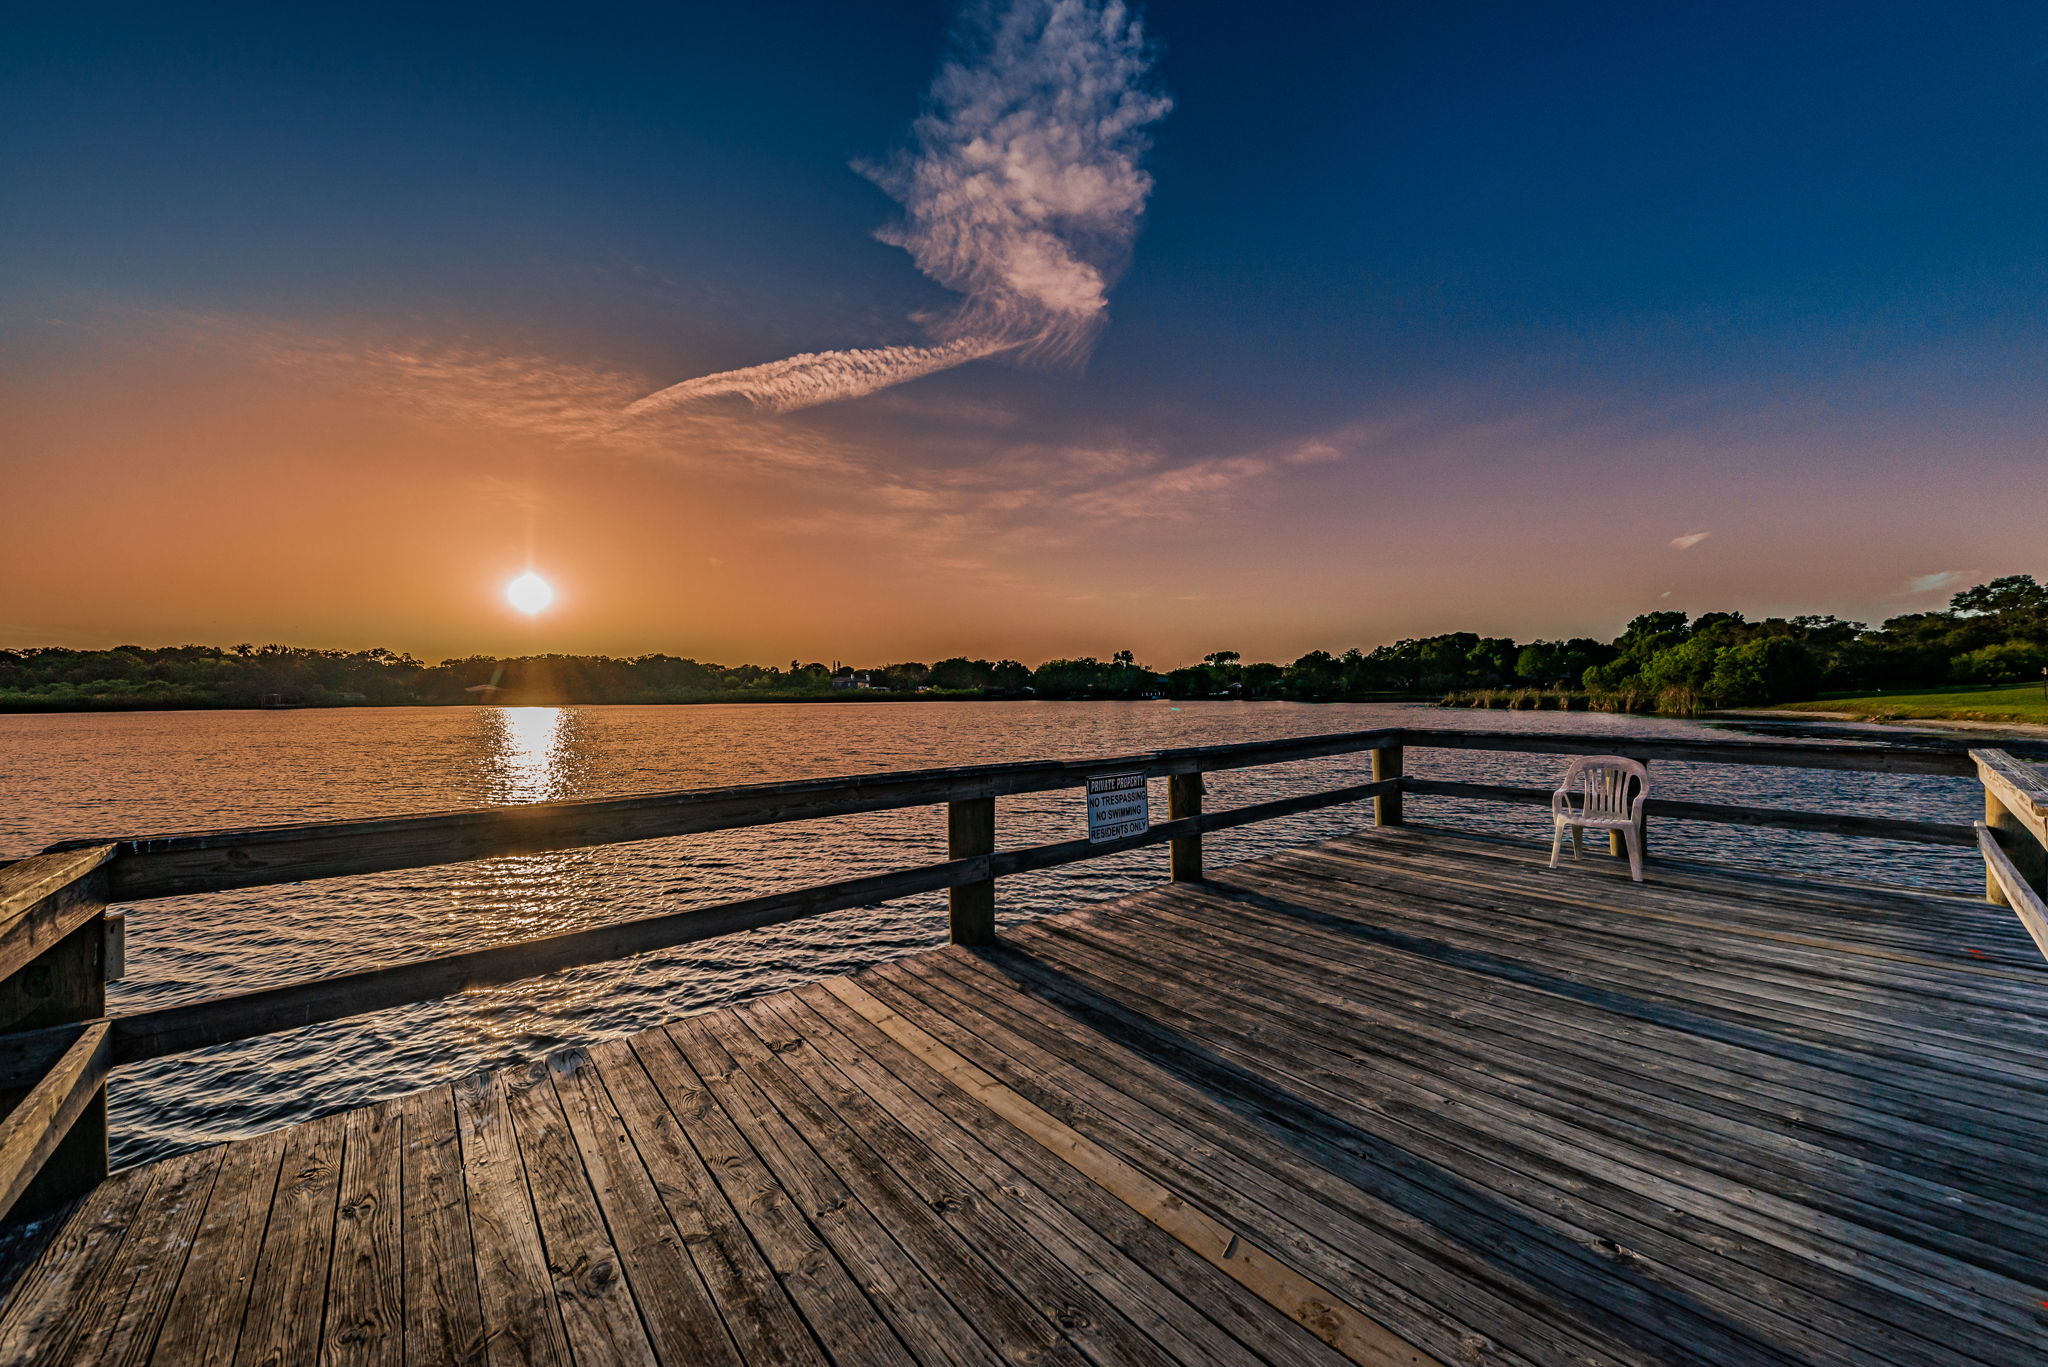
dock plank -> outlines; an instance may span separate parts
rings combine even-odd
[[[547,1063],[540,1062],[506,1073],[506,1107],[517,1137],[553,1296],[572,1359],[580,1364],[625,1364],[631,1367],[655,1367],[657,1360],[586,1172],[563,1117]]]
[[[150,1362],[156,1367],[215,1367],[234,1360],[290,1132],[280,1130],[223,1146],[222,1159],[182,1273],[170,1299]]]
[[[410,1364],[448,1364],[452,1367],[475,1367],[486,1360],[486,1338],[452,1087],[442,1086],[411,1094],[399,1103],[403,1150],[401,1161],[405,1360]]]
[[[349,1116],[346,1112],[333,1114],[287,1129],[281,1168],[250,1283],[249,1305],[233,1358],[238,1367],[267,1367],[271,1364],[316,1362],[319,1356],[327,1283],[333,1246]]]
[[[915,1360],[869,1299],[864,1267],[858,1281],[808,1218],[808,1210],[772,1175],[666,1031],[656,1030],[632,1037],[630,1045],[682,1132],[687,1135],[716,1182],[725,1202],[739,1213],[775,1276],[801,1309],[809,1330],[834,1362],[878,1366]]]
[[[403,1112],[385,1104],[346,1113],[346,1133],[320,1359],[323,1367],[397,1367],[404,1362],[405,1294],[401,1223],[402,1218]]]
[[[549,1069],[561,1110],[622,1263],[634,1300],[642,1312],[650,1345],[663,1364],[704,1364],[708,1367],[739,1367],[743,1360],[724,1327],[723,1320],[658,1195],[586,1052],[578,1049],[549,1059]]]
[[[719,1308],[727,1332],[747,1363],[770,1362],[810,1367],[826,1361],[782,1281],[757,1246],[678,1121],[658,1097],[654,1083],[629,1045],[622,1041],[597,1046],[587,1052],[605,1090],[604,1101],[631,1140],[665,1212]]]
[[[506,1101],[507,1079],[496,1074],[478,1074],[455,1085],[454,1096],[464,1181],[488,1361],[492,1367],[551,1367],[571,1361],[562,1321],[554,1296],[552,1278]]]

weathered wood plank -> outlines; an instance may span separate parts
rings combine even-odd
[[[272,1364],[316,1362],[319,1358],[326,1288],[332,1252],[348,1117],[344,1111],[287,1129],[280,1177],[272,1199],[261,1250],[254,1263],[246,1315],[233,1358],[238,1367],[268,1367]]]
[[[1989,827],[1980,822],[1977,831],[1981,851],[1990,875],[2004,894],[2005,902],[2017,916],[2044,956],[2048,958],[2048,904],[2023,876],[2003,850]]]
[[[1775,1036],[1863,1057],[1874,1066],[1916,1065],[1924,1078],[1939,1071],[1954,1075],[1954,1086],[1977,1089],[1977,1103],[2021,1115],[2035,1108],[2031,1088],[2048,1082],[2048,1065],[2027,1025],[1989,1018],[1974,1032],[1950,1027],[1958,1008],[1930,1003],[1916,1014],[1908,997],[1855,988],[1850,974],[1857,962],[1847,955],[1841,981],[1772,972],[1759,965],[1724,964],[1707,948],[1679,955],[1654,942],[1588,930],[1578,932],[1576,943],[1557,933],[1573,919],[1560,909],[1557,929],[1546,930],[1540,917],[1519,915],[1512,906],[1453,890],[1406,889],[1383,896],[1375,914],[1380,924],[1466,951],[1510,957],[1528,969],[1568,976],[1585,986],[1622,992],[1769,1031]],[[1280,891],[1312,905],[1342,906],[1344,895],[1330,895],[1331,877],[1277,864],[1243,875],[1242,885]],[[1485,922],[1460,909],[1467,901],[1494,914]],[[1881,1018],[1869,1008],[1882,997],[1887,1004]]]
[[[1244,1134],[1235,1121],[1215,1115],[1219,1104],[1178,1086],[1127,1049],[1068,1018],[1048,1026],[1064,1036],[1055,1046],[1027,1033],[1014,992],[997,987],[964,1011],[959,1001],[933,1000],[914,963],[897,963],[863,974],[857,983],[890,1010],[1053,1119],[1055,1137],[1070,1131],[1083,1142],[1082,1154],[1108,1154],[1108,1175],[1136,1174],[1113,1195],[1165,1192],[1165,1206],[1141,1199],[1127,1204],[1150,1220],[1163,1211],[1162,1228],[1261,1297],[1327,1341],[1313,1307],[1339,1305],[1418,1352],[1446,1362],[1488,1354],[1500,1363],[1619,1363],[1631,1360],[1551,1307],[1503,1293],[1495,1278],[1469,1279],[1434,1262],[1433,1254],[1451,1251],[1422,1222],[1381,1207],[1377,1218],[1351,1219],[1319,1201],[1315,1183],[1297,1185],[1298,1167],[1284,1176],[1271,1169],[1272,1152],[1217,1140]],[[1253,1265],[1235,1268],[1223,1253],[1245,1251],[1244,1230],[1257,1231]],[[1369,1344],[1332,1343],[1342,1353],[1373,1351]]]
[[[569,1130],[643,1319],[651,1347],[661,1362],[740,1366],[745,1362],[727,1332],[715,1300],[705,1287],[683,1238],[669,1217],[587,1053],[579,1050],[556,1055],[548,1061],[549,1074]]]
[[[950,861],[985,858],[996,850],[996,808],[994,796],[952,800],[947,807],[947,854]],[[949,892],[949,937],[954,944],[989,945],[995,941],[995,884],[992,876],[979,881],[953,886]]]
[[[280,1130],[223,1146],[225,1150],[189,1253],[165,1313],[151,1367],[218,1367],[235,1359],[285,1153],[287,1132]]]
[[[402,1235],[403,1109],[394,1101],[345,1112],[345,1136],[320,1361],[323,1367],[395,1367],[404,1362],[406,1285]]]
[[[1098,926],[1063,937],[1075,954],[1060,951],[1055,962],[1163,1024],[1186,1032],[1244,1070],[1224,1069],[1221,1084],[1241,1093],[1240,1109],[1263,1091],[1294,1147],[1321,1142],[1319,1165],[1369,1190],[1405,1172],[1405,1180],[1439,1188],[1454,1204],[1440,1207],[1431,1225],[1452,1231],[1474,1214],[1495,1218],[1520,1210],[1525,1228],[1504,1254],[1519,1262],[1563,1214],[1561,1250],[1571,1255],[1605,1237],[1629,1248],[1652,1286],[1674,1283],[1685,1290],[1679,1308],[1701,1303],[1755,1327],[1764,1342],[1798,1345],[1800,1358],[1858,1364],[1877,1327],[1861,1316],[1876,1316],[1922,1332],[1919,1341],[1894,1341],[1889,1360],[1935,1367],[1951,1362],[1946,1338],[1958,1332],[2001,1332],[2031,1341],[2031,1315],[2013,1309],[2005,1320],[1979,1315],[1963,1322],[1939,1317],[1962,1302],[1953,1296],[1916,1306],[1911,1272],[1867,1290],[1832,1270],[1812,1280],[1807,1259],[1790,1253],[1760,1254],[1759,1245],[1730,1235],[1703,1259],[1661,1230],[1670,1220],[1664,1204],[1632,1197],[1631,1188],[1658,1184],[1654,1166],[1605,1167],[1629,1150],[1607,1144],[1603,1161],[1590,1159],[1605,1143],[1581,1125],[1566,1125],[1552,1144],[1526,1114],[1501,1105],[1491,1084],[1474,1091],[1447,1090],[1443,1075],[1414,1072],[1387,1056],[1354,1073],[1349,1054],[1374,1036],[1350,1024],[1347,1010],[1312,989],[1283,999],[1246,984],[1228,1006],[1214,1000],[1204,975],[1176,972],[1187,991],[1144,972],[1129,946],[1105,958]],[[1431,1127],[1475,1104],[1487,1110],[1474,1128],[1446,1131],[1460,1147],[1447,1153],[1461,1180],[1445,1185],[1440,1177],[1446,1152],[1433,1152],[1415,1121]],[[1242,1023],[1281,1011],[1298,1013],[1306,1028],[1278,1048],[1255,1041]],[[1496,1169],[1496,1187],[1513,1202],[1474,1198],[1471,1180],[1486,1164],[1462,1155],[1499,1149],[1511,1139]],[[1728,1283],[1732,1259],[1758,1264],[1778,1285],[1769,1305],[1749,1301],[1747,1273]],[[1582,1292],[1619,1310],[1617,1267],[1588,1264]],[[1553,1168],[1565,1164],[1554,1188],[1533,1187],[1518,1175]],[[1972,1286],[1984,1301],[2013,1299],[2016,1286]],[[1356,1144],[1338,1117],[1393,1143]],[[1397,1079],[1422,1087],[1411,1103],[1385,1083]],[[1725,1361],[1743,1363],[1758,1350],[1729,1345]],[[1831,1330],[1834,1344],[1812,1341],[1807,1326]],[[1567,1264],[1553,1261],[1541,1275],[1571,1277]],[[1802,1232],[1816,1221],[1796,1217],[1788,1228]],[[1355,1103],[1362,1090],[1374,1099],[1371,1108]],[[1593,1193],[1604,1193],[1600,1208],[1586,1203]]]
[[[1439,1360],[1362,1313],[1342,1298],[1066,1123],[961,1054],[851,978],[828,979],[824,989],[926,1063],[1082,1171],[1086,1175],[1356,1363],[1433,1367]]]
[[[774,1178],[670,1035],[658,1030],[631,1037],[630,1045],[665,1105],[713,1177],[725,1203],[739,1214],[776,1277],[799,1307],[811,1331],[836,1363],[882,1366],[916,1360],[879,1312],[865,1291],[782,1184]]]
[[[1188,1249],[942,1078],[823,990],[806,989],[763,999],[758,1009],[779,1019],[800,1044],[796,1051],[819,1061],[815,1085],[829,1091],[835,1108],[861,1129],[901,1124],[951,1168],[955,1181],[975,1186],[980,1200],[1015,1220],[1024,1237],[1069,1268],[1176,1361],[1232,1367],[1250,1358],[1309,1367],[1328,1367],[1342,1358]],[[1091,1321],[1081,1342],[1092,1345],[1097,1326]],[[990,1247],[1007,1248],[1015,1241],[990,1240]],[[837,1070],[838,1083],[822,1071],[827,1064]]]
[[[477,1280],[490,1367],[551,1367],[571,1361],[559,1310],[551,1293],[552,1279],[506,1101],[504,1080],[496,1074],[478,1074],[455,1083],[454,1099]]]
[[[2048,972],[1988,975],[1974,960],[1887,951],[1855,941],[1758,929],[1718,914],[1713,903],[1682,901],[1683,915],[1665,910],[1666,900],[1643,894],[1637,907],[1599,896],[1575,898],[1554,878],[1547,887],[1517,885],[1491,874],[1480,880],[1396,871],[1342,853],[1312,858],[1289,852],[1270,861],[1271,872],[1311,882],[1341,896],[1394,897],[1428,915],[1432,912],[1470,923],[1476,910],[1499,917],[1505,944],[1515,933],[1538,933],[1570,945],[1570,952],[1596,954],[1610,948],[1676,970],[1718,970],[1742,976],[1747,987],[1778,986],[1795,993],[1797,1007],[1843,1007],[1860,1019],[1879,1001],[1900,1015],[1918,1010],[1926,1017],[1914,1027],[1974,1044],[1989,1041],[2037,1058],[2048,1041],[2048,1023],[2012,1009],[2048,986]]]
[[[1999,939],[2006,917],[1980,901],[1905,888],[1876,893],[1860,888],[1719,866],[1694,865],[1668,859],[1658,860],[1655,878],[1622,894],[1629,906],[1678,908],[1704,899],[1727,924],[1910,950],[1959,963],[1981,963],[1986,954],[1995,965],[2026,967],[2030,981],[2036,974],[2031,947]],[[1560,884],[1541,847],[1515,842],[1480,839],[1470,833],[1427,827],[1405,832],[1359,832],[1322,845],[1326,853],[1366,859],[1384,867],[1475,878],[1504,887],[1557,892]],[[1626,882],[1627,869],[1590,860],[1575,867],[1570,875],[1582,900],[1610,901],[1602,885]],[[1989,930],[1992,936],[1978,955],[1956,954],[1958,942],[1980,947],[1968,937]]]
[[[756,1006],[700,1016],[705,1028],[817,1157],[880,1224],[1002,1360],[1077,1366],[1085,1360],[1047,1308],[1084,1298],[1093,1313],[1070,1317],[1081,1327],[1113,1328],[1117,1317],[1081,1284],[1057,1271],[1014,1227],[985,1220],[975,1192],[956,1182],[920,1183],[916,1177],[931,1172],[923,1145],[890,1123],[850,1127],[792,1067],[801,1042]],[[1164,1363],[1150,1340],[1127,1335],[1113,1359],[1124,1364]]]
[[[91,1105],[101,1097],[110,1058],[110,1027],[103,1021],[88,1025],[49,1071],[0,1121],[0,1218],[6,1215]]]
[[[1185,1054],[1194,1071],[1152,1056],[1141,1028],[1120,1027],[1113,1033],[1136,1055],[1110,1059],[1088,1041],[1108,1036],[1099,1026],[1079,1033],[1063,1026],[1064,1016],[1036,1011],[1030,1058],[1058,1054],[1137,1096],[1198,1086],[1227,1104],[1231,1117],[1208,1118],[1183,1102],[1170,1112],[1191,1129],[1189,1144],[1225,1146],[1298,1187],[1305,1197],[1323,1202],[1327,1228],[1348,1218],[1377,1219],[1378,1202],[1386,1202],[1457,1241],[1450,1248],[1499,1250],[1491,1257],[1553,1288],[1553,1322],[1586,1325],[1634,1301],[1643,1326],[1664,1325],[1664,1337],[1640,1348],[1659,1360],[1692,1360],[1692,1350],[1709,1350],[1705,1360],[1748,1363],[1757,1344],[1723,1339],[1720,1354],[1710,1351],[1720,1331],[1683,1322],[1683,1302],[1658,1308],[1653,1296],[1629,1285],[1635,1270],[1586,1254],[1598,1242],[1594,1234],[1552,1235],[1494,1200],[1475,1199],[1467,1182],[1445,1177],[1467,1165],[1455,1159],[1449,1169],[1413,1159],[1381,1140],[1349,1150],[1352,1134],[1263,1081],[1264,1068],[1246,1073],[1200,1062],[1217,1057],[1202,1051]],[[946,969],[965,971],[973,961],[948,956],[924,956],[903,969],[954,997],[956,1007],[998,995],[1019,1010],[1031,1011],[1003,989],[1004,973],[968,973],[957,988],[940,981]],[[1431,1287],[1448,1275],[1472,1281],[1475,1269],[1451,1256],[1437,1277],[1420,1284]],[[1537,1336],[1516,1335],[1517,1346],[1532,1348]],[[1007,965],[1017,957],[1008,949],[991,960]],[[1363,1080],[1358,1086],[1379,1100],[1381,1089]],[[1497,1226],[1507,1225],[1495,1233],[1477,1232],[1479,1222]],[[1261,1089],[1274,1101],[1269,1105],[1254,1104]],[[1066,1010],[1091,1000],[1084,996],[1072,999]],[[1108,1010],[1108,997],[1093,1000]]]
[[[573,1361],[655,1366],[657,1361],[589,1180],[567,1128],[545,1061],[504,1074],[507,1112],[517,1139],[550,1276],[548,1286],[529,1288],[529,1293],[552,1293]]]
[[[410,1364],[448,1364],[452,1367],[479,1367],[486,1359],[486,1333],[478,1290],[477,1255],[471,1240],[470,1218],[452,1088],[443,1086],[410,1094],[400,1100],[403,1279],[405,1360]]]
[[[1168,780],[1168,820],[1178,820],[1199,815],[1203,809],[1205,782],[1201,772],[1171,775]],[[1174,881],[1200,881],[1203,875],[1203,850],[1201,838],[1198,834],[1171,842],[1169,856],[1169,877]],[[1376,757],[1384,751],[1373,751]]]
[[[1629,1050],[1602,1051],[1582,1040],[1576,1049],[1529,1029],[1518,1041],[1510,1025],[1485,1030],[1462,1002],[1459,1029],[1445,1031],[1414,1007],[1415,988],[1384,987],[1362,973],[1330,974],[1216,927],[1213,961],[1239,956],[1302,1016],[1304,1032],[1330,1072],[1357,1070],[1344,1095],[1374,1101],[1371,1126],[1383,1116],[1404,1127],[1451,1134],[1451,1141],[1476,1151],[1513,1149],[1503,1168],[1510,1185],[1542,1172],[1567,1205],[1591,1198],[1581,1147],[1567,1138],[1567,1161],[1557,1163],[1531,1152],[1520,1132],[1591,1129],[1623,1141],[1649,1162],[1698,1169],[1799,1204],[1816,1205],[1887,1234],[2028,1284],[2048,1278],[2048,1263],[2039,1252],[2048,1227],[2036,1208],[1990,1182],[1940,1181],[1905,1154],[1878,1152],[1868,1161],[1805,1126],[1725,1103],[1690,1086],[1685,1068],[1640,1068]],[[1638,1209],[1623,1186],[1600,1198],[1602,1204],[1661,1228],[1673,1208]],[[1459,1113],[1486,1115],[1478,1129],[1466,1129],[1440,1097],[1467,1094],[1477,1098]],[[1166,923],[1205,941],[1211,936],[1178,919]],[[1743,1240],[1731,1256],[1747,1262],[1755,1243]],[[1649,1248],[1640,1234],[1621,1239],[1633,1247]]]
[[[952,1302],[834,1169],[820,1159],[808,1141],[723,1048],[706,1016],[671,1023],[665,1030],[776,1182],[796,1200],[821,1239],[851,1268],[857,1268],[865,1291],[917,1363],[962,1366],[1000,1362],[1002,1354]]]
[[[106,878],[101,871],[115,857],[116,845],[100,842],[68,850],[31,856],[0,868],[0,979],[8,978],[52,948],[84,922],[96,916],[107,900]],[[0,1018],[0,1029],[13,1026],[12,1018]]]
[[[623,1131],[629,1134],[663,1207],[722,1312],[725,1325],[746,1363],[787,1363],[794,1367],[820,1367],[826,1361],[774,1268],[767,1261],[672,1112],[663,1103],[650,1076],[626,1041],[595,1046],[588,1054]]]
[[[121,1252],[158,1172],[154,1167],[117,1175],[88,1193],[63,1220],[62,1227],[12,1286],[0,1318],[0,1363],[63,1363],[90,1325],[98,1298],[123,1291],[124,1287],[109,1287],[107,1279],[120,1262]]]
[[[1554,975],[1526,973],[1517,964],[1432,947],[1359,921],[1329,917],[1294,900],[1267,899],[1252,891],[1218,888],[1249,911],[1265,906],[1294,923],[1311,920],[1370,945],[1387,947],[1425,959],[1434,977],[1454,984],[1471,983],[1471,995],[1504,1000],[1503,986],[1529,990],[1512,994],[1516,1009],[1564,1022],[1579,1022],[1668,1053],[1679,1067],[1702,1055],[1726,1068],[1734,1082],[1775,1098],[1791,1110],[1787,1123],[1804,1127],[1809,1115],[1827,1115],[1831,1103],[1856,1116],[1868,1111],[1870,1125],[1911,1135],[1915,1126],[1925,1126],[1923,1152],[1929,1165],[1948,1162],[1960,1155],[1979,1155],[1991,1170],[2011,1173],[2041,1141],[2039,1126],[1998,1112],[1974,1109],[1951,1092],[1930,1092],[1916,1087],[1911,1076],[1894,1069],[1866,1069],[1859,1059],[1801,1047],[1763,1032],[1731,1028],[1716,1020],[1602,991],[1576,992]],[[1983,1176],[1963,1177],[1964,1187]]]
[[[1850,1087],[1791,1075],[1805,1086],[1787,1085],[1753,1055],[1637,1021],[1620,1032],[1610,1016],[1432,964],[1425,989],[1395,956],[1380,955],[1263,915],[1258,908],[1235,902],[1224,911],[1202,906],[1150,905],[1133,919],[1188,938],[1202,962],[1242,955],[1246,967],[1271,964],[1277,973],[1324,984],[1404,1039],[1422,1040],[1473,1067],[1534,1072],[1547,1081],[1542,1094],[1573,1111],[1612,1107],[1659,1116],[1644,1142],[1655,1148],[1674,1130],[1667,1109],[1725,1133],[1814,1161],[1793,1169],[1793,1182],[1823,1190],[1836,1167],[1853,1176],[1841,1199],[1890,1207],[1895,1196],[1911,1195],[1917,1204],[1907,1206],[1922,1238],[1951,1228],[1963,1239],[1993,1238],[2007,1257],[2048,1235],[2034,1209],[2048,1199],[2048,1140],[2031,1152],[1996,1142],[1962,1145],[1954,1137],[1954,1115],[1874,1105]],[[1734,1150],[1732,1173],[1771,1169],[1773,1156],[1745,1142]],[[2048,1280],[2048,1261],[2026,1273]],[[1679,1157],[1691,1141],[1669,1140]]]
[[[228,1146],[216,1146],[159,1163],[147,1199],[138,1207],[128,1236],[122,1243],[119,1261],[108,1272],[103,1291],[84,1300],[96,1304],[96,1323],[76,1347],[76,1361],[102,1367],[141,1367],[154,1346],[194,1243],[194,1237]]]
[[[1395,781],[1396,786],[1390,791],[1373,799],[1373,825],[1381,827],[1402,825],[1404,818],[1403,796],[1409,786],[1405,779],[1405,745],[1394,745],[1373,751],[1371,755],[1371,778],[1377,782]]]

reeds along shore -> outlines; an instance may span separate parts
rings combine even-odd
[[[1525,688],[1490,688],[1449,692],[1440,699],[1439,706],[1519,710],[1584,711],[1685,716],[1697,715],[1708,708],[1707,699],[1696,689],[1675,686],[1656,691],[1633,689],[1605,691]]]

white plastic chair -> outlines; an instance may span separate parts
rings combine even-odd
[[[1649,785],[1648,768],[1637,761],[1618,756],[1585,756],[1573,760],[1552,800],[1554,831],[1550,868],[1557,868],[1565,832],[1570,829],[1575,860],[1582,855],[1584,828],[1621,832],[1625,843],[1633,881],[1643,881],[1642,858],[1645,801]]]

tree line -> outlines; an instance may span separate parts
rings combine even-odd
[[[1895,616],[1874,627],[1827,615],[1748,620],[1739,612],[1654,612],[1637,617],[1611,642],[1584,638],[1524,642],[1461,632],[1401,640],[1369,651],[1311,651],[1290,663],[1245,661],[1237,651],[1215,651],[1196,664],[1161,672],[1139,662],[1132,651],[1025,663],[962,657],[859,668],[792,661],[786,666],[724,665],[668,655],[465,657],[431,664],[391,650],[342,651],[267,645],[0,649],[0,710],[503,703],[658,703],[939,697],[1078,698],[1261,698],[1325,701],[1474,694],[1484,690],[1536,690],[1626,709],[1678,711],[1801,700],[1816,694],[2039,678],[2048,664],[2048,588],[2028,575],[2001,577],[1957,593],[1946,609]]]

